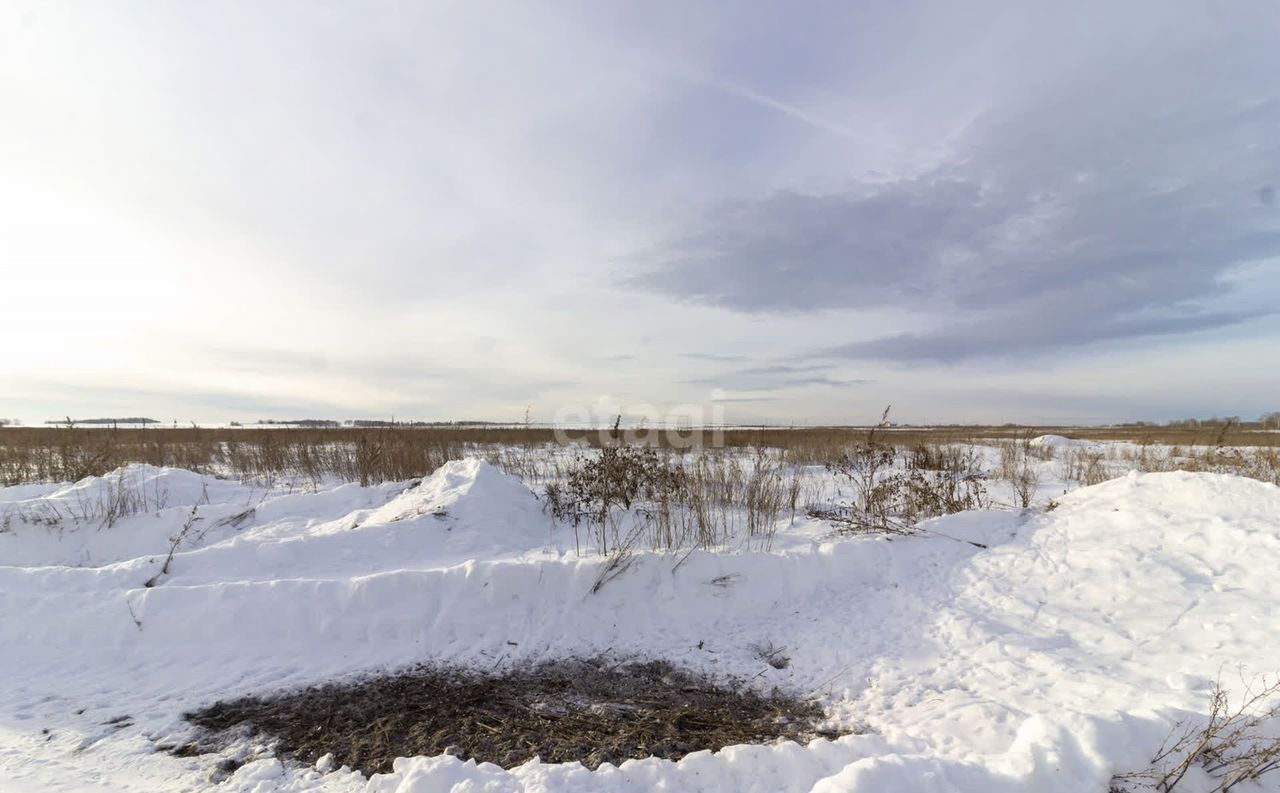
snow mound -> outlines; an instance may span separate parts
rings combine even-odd
[[[223,501],[244,488],[240,484],[207,476],[183,469],[157,467],[145,464],[129,464],[99,477],[91,476],[72,484],[63,486],[43,497],[48,500],[92,505],[109,504],[112,500],[131,499],[140,505],[154,509],[170,507],[188,507],[201,503],[214,503]]]
[[[1046,447],[1059,448],[1086,448],[1094,446],[1094,443],[1087,441],[1068,438],[1064,436],[1053,434],[1047,434],[1033,438],[1028,442],[1030,446],[1040,448]]]
[[[535,549],[547,544],[551,525],[535,495],[518,478],[503,473],[482,459],[470,458],[446,463],[415,487],[411,488],[373,512],[360,523],[365,531],[401,523],[433,536],[432,557],[439,562],[460,562]]]
[[[236,482],[220,480],[186,470],[133,464],[100,476],[94,476],[69,484],[0,489],[0,565],[95,567],[150,554],[166,554],[173,535],[184,527],[196,509],[198,519],[191,522],[187,548],[225,538],[234,515],[246,510],[255,490]]]
[[[515,478],[478,459],[451,461],[413,487],[395,483],[366,488],[348,484],[314,492],[283,493],[176,469],[132,465],[103,476],[57,487],[9,489],[0,493],[0,535],[0,565],[86,567],[153,565],[164,558],[178,536],[177,566],[190,584],[225,580],[229,570],[248,580],[375,573],[397,564],[439,568],[472,560],[516,556],[547,546],[550,523],[533,493]]]

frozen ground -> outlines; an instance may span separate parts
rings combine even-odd
[[[1275,611],[1280,595],[1280,490],[1256,481],[1214,474],[1136,474],[1060,496],[1061,481],[1042,484],[1059,508],[965,513],[935,520],[930,534],[893,538],[841,538],[807,518],[783,527],[769,552],[695,553],[677,567],[675,557],[642,553],[625,573],[591,594],[606,561],[574,554],[571,533],[553,526],[528,488],[481,461],[454,462],[420,482],[286,494],[166,469],[139,468],[73,485],[0,489],[0,621],[0,791],[358,791],[408,793],[447,791],[766,791],[1105,792],[1113,772],[1142,768],[1176,720],[1203,713],[1215,676],[1280,671]],[[285,767],[248,741],[232,750],[250,761],[216,783],[218,757],[175,758],[154,748],[187,734],[181,712],[219,698],[429,660],[493,667],[526,660],[605,653],[653,657],[815,695],[842,725],[863,725],[867,734],[808,744],[735,747],[674,762],[653,759],[587,769],[531,762],[510,771],[444,757],[399,760],[395,772],[368,780],[350,772]],[[777,670],[759,658],[761,644],[784,648],[792,663]],[[125,509],[118,484],[123,476],[150,497]],[[1191,775],[1178,790],[1208,790],[1204,780]],[[184,538],[161,575],[173,536]]]

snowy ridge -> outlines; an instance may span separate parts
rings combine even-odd
[[[1094,448],[1100,445],[1094,442],[1084,440],[1070,439],[1064,436],[1053,434],[1048,434],[1035,437],[1029,440],[1028,444],[1033,447],[1040,448]]]
[[[1207,474],[1138,474],[1066,495],[1053,513],[971,512],[931,522],[937,534],[895,539],[825,537],[807,524],[783,533],[774,553],[694,554],[685,559],[645,553],[593,595],[605,561],[571,553],[572,538],[553,530],[528,489],[478,460],[451,463],[416,486],[353,487],[261,499],[253,522],[175,557],[171,573],[150,589],[141,585],[158,567],[150,555],[87,568],[48,564],[0,567],[0,666],[9,688],[0,698],[0,776],[18,790],[82,790],[75,782],[107,768],[120,791],[169,790],[207,778],[213,760],[152,754],[155,741],[182,732],[181,711],[220,697],[432,659],[490,667],[529,659],[608,652],[649,656],[815,694],[843,724],[865,724],[875,732],[808,745],[745,746],[692,755],[677,763],[652,759],[598,769],[531,762],[510,771],[446,757],[401,760],[392,774],[374,777],[286,768],[271,758],[248,763],[218,789],[235,791],[638,791],[645,790],[840,791],[1105,791],[1112,772],[1140,767],[1177,716],[1200,711],[1218,669],[1243,664],[1256,673],[1280,670],[1270,605],[1280,601],[1280,489],[1254,481]],[[761,663],[754,648],[765,642],[784,648],[792,663],[782,671]],[[133,724],[103,737],[101,723],[126,712]],[[71,751],[93,737],[92,750]]]

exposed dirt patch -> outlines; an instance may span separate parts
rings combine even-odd
[[[335,762],[369,773],[388,772],[395,757],[448,753],[513,768],[536,755],[546,762],[580,761],[589,767],[649,756],[676,759],[694,751],[787,738],[803,741],[821,734],[815,727],[824,717],[818,705],[779,693],[761,694],[737,682],[722,685],[664,662],[620,662],[598,658],[555,662],[491,675],[449,668],[418,668],[395,675],[328,684],[267,696],[220,702],[185,716],[189,721],[215,734],[248,729],[274,738],[278,752],[308,764],[331,752]]]

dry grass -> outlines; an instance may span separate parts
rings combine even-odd
[[[619,662],[598,658],[553,662],[493,675],[457,669],[422,668],[392,676],[323,685],[286,693],[221,702],[186,716],[196,725],[218,733],[252,730],[274,739],[277,751],[308,764],[329,753],[335,762],[370,774],[390,771],[395,757],[433,756],[445,753],[511,768],[537,756],[545,762],[580,762],[589,767],[652,756],[675,759],[698,750],[717,750],[728,745],[814,738],[823,713],[815,704],[775,692],[764,695],[733,681],[726,686],[663,662]],[[206,735],[199,743],[169,748],[180,755],[217,750],[218,742]]]
[[[5,428],[0,431],[0,486],[39,481],[77,481],[87,476],[104,474],[130,462],[181,468],[206,474],[265,480],[284,478],[319,481],[332,478],[365,483],[403,480],[428,473],[447,460],[457,458],[474,449],[502,444],[529,445],[537,439],[544,443],[554,440],[550,431],[536,435],[520,431],[477,430],[458,433],[448,430],[333,429],[117,429],[79,428]]]
[[[760,449],[746,455],[737,450],[706,450],[690,455],[677,455],[654,447],[620,445],[603,448],[598,454],[580,454],[556,468],[564,472],[564,479],[549,481],[545,488],[547,510],[558,519],[587,530],[595,551],[625,555],[644,545],[655,550],[712,549],[737,544],[767,550],[773,543],[779,520],[786,515],[796,517],[803,481],[795,467],[782,464],[779,456]],[[581,551],[581,535],[575,534]]]
[[[494,427],[278,429],[235,428],[221,429],[187,428],[115,429],[100,427],[0,427],[0,486],[29,482],[76,481],[90,475],[101,475],[129,462],[183,468],[203,473],[271,480],[286,477],[318,481],[328,478],[367,483],[402,480],[425,475],[446,460],[477,453],[533,484],[556,476],[543,470],[546,447],[556,444],[556,432],[546,427]],[[1280,447],[1280,433],[1232,427],[1178,428],[1135,427],[1123,428],[990,427],[964,426],[925,428],[883,428],[882,442],[901,448],[959,447],[976,443],[1019,442],[1035,435],[1052,433],[1085,440],[1118,440],[1192,448]],[[708,448],[718,438],[726,449],[775,449],[784,451],[786,464],[823,466],[841,457],[867,438],[868,427],[811,427],[712,430],[696,431],[699,448]],[[584,431],[567,435],[582,446],[599,447],[601,433]],[[660,433],[652,434],[660,447],[671,440]]]
[[[1240,448],[1227,446],[1171,447],[1144,444],[1136,446],[1120,446],[1063,449],[1060,461],[1062,477],[1087,485],[1093,485],[1122,475],[1130,470],[1145,472],[1189,471],[1238,475],[1280,485],[1280,448],[1272,447]]]

